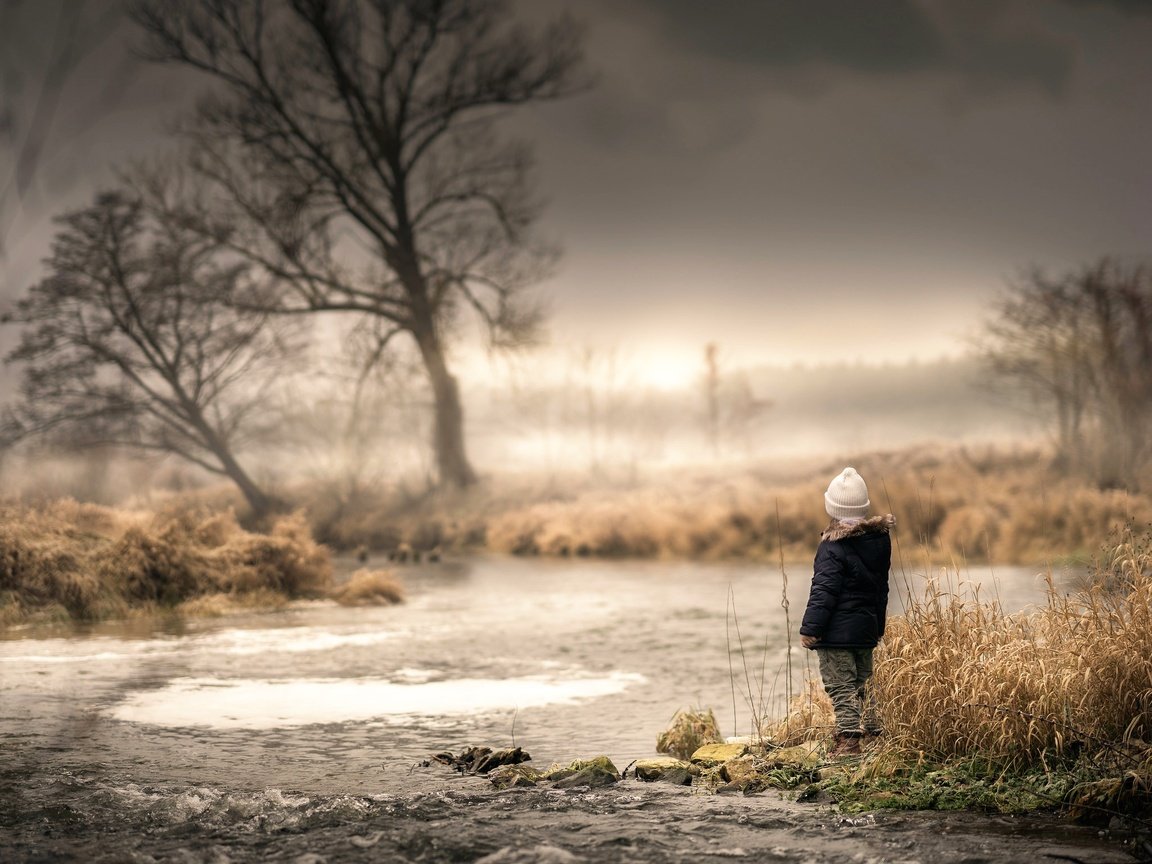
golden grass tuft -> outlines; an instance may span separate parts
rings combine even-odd
[[[689,759],[698,748],[706,744],[718,743],[723,740],[712,709],[679,710],[673,718],[669,728],[658,736],[656,747],[657,752],[671,755],[683,759]]]
[[[182,511],[158,514],[118,510],[63,501],[36,508],[0,507],[0,627],[28,620],[93,619],[124,616],[130,609],[155,606],[175,607],[197,598],[227,593],[244,606],[258,596],[324,597],[333,576],[328,551],[313,540],[303,516],[296,514],[279,518],[268,534],[252,534],[241,528],[233,513]]]
[[[331,592],[332,599],[344,606],[388,605],[404,602],[404,593],[402,585],[391,571],[360,569],[353,573],[348,582]]]
[[[806,682],[802,691],[794,696],[785,717],[773,722],[766,723],[760,732],[765,741],[777,747],[791,747],[810,741],[822,740],[831,735],[835,728],[835,719],[831,702],[820,682],[811,679]]]

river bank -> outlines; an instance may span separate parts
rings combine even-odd
[[[215,511],[179,508],[158,512],[116,509],[64,499],[37,507],[13,505],[0,507],[0,630],[18,625],[70,623],[155,616],[216,616],[256,609],[276,609],[294,600],[329,598],[348,605],[399,602],[404,594],[399,583],[386,572],[361,570],[335,583],[330,551],[315,541],[302,513],[280,516],[259,533],[243,529],[231,509]]]
[[[1037,567],[1075,560],[1087,564],[1114,530],[1129,522],[1152,523],[1152,499],[1146,493],[1097,487],[1068,473],[1045,449],[1012,447],[946,447],[928,445],[854,455],[847,459],[815,459],[689,467],[661,473],[529,474],[490,477],[464,490],[359,485],[353,489],[322,483],[297,485],[285,495],[305,509],[316,538],[338,550],[364,549],[392,555],[399,550],[447,550],[459,555],[487,552],[533,557],[687,560],[728,560],[810,562],[815,542],[827,523],[821,497],[829,479],[850,463],[869,479],[874,512],[896,515],[902,549],[910,566],[1011,564]]]

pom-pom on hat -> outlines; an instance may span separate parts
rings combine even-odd
[[[866,516],[870,505],[870,500],[865,482],[853,467],[847,467],[831,481],[825,494],[825,505],[827,513],[833,518],[840,519],[862,518]]]

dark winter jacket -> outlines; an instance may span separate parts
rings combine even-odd
[[[889,533],[895,522],[890,515],[866,519],[850,526],[834,520],[823,534],[815,556],[812,587],[800,630],[801,634],[820,638],[816,648],[871,648],[876,646],[885,629],[891,557],[891,539]]]

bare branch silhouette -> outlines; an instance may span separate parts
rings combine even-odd
[[[72,448],[115,446],[171,454],[234,481],[258,517],[268,513],[274,503],[243,468],[235,455],[255,431],[254,415],[283,358],[283,326],[270,322],[268,314],[237,310],[223,303],[251,266],[228,255],[223,244],[189,230],[177,216],[173,200],[189,198],[180,174],[138,173],[120,188],[98,195],[92,204],[59,217],[47,277],[32,288],[4,320],[23,325],[20,343],[6,359],[23,367],[21,398],[4,416],[3,435],[8,442],[38,435]]]
[[[147,0],[134,7],[153,59],[200,71],[216,84],[188,126],[197,168],[217,184],[222,198],[199,216],[202,230],[217,233],[266,276],[238,294],[237,303],[285,314],[343,311],[379,317],[412,340],[419,351],[435,400],[434,446],[441,482],[464,487],[476,479],[465,448],[461,399],[445,351],[463,309],[478,315],[495,344],[517,344],[531,338],[540,323],[540,310],[525,299],[525,291],[547,271],[556,255],[531,235],[540,204],[532,192],[530,157],[525,147],[497,136],[497,122],[509,109],[564,96],[581,87],[579,35],[566,19],[534,35],[514,25],[506,4],[497,0],[372,2],[361,0]]]
[[[1106,258],[1082,269],[1054,277],[1035,267],[1009,289],[986,325],[978,346],[993,374],[1022,388],[1054,417],[1058,453],[1068,466],[1091,472],[1102,486],[1137,487],[1139,473],[1152,455],[1152,446],[1146,432],[1152,416],[1152,275],[1146,267],[1128,267]]]

